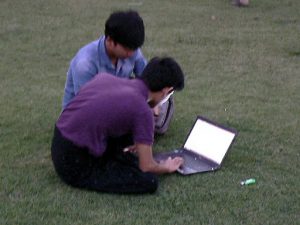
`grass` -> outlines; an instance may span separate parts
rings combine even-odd
[[[0,72],[0,169],[0,224],[177,224],[299,224],[300,198],[299,181],[300,85],[300,41],[300,5],[299,1],[283,0],[251,1],[249,8],[238,8],[231,5],[229,0],[150,1],[58,0],[49,1],[43,0],[0,0],[0,59],[1,63]],[[196,116],[202,115],[238,130],[239,134],[220,171],[186,177],[178,175],[161,176],[159,190],[154,195],[138,196],[122,196],[82,191],[68,187],[61,182],[54,172],[50,157],[50,145],[53,126],[59,114],[66,72],[70,60],[79,48],[102,34],[105,20],[113,10],[130,8],[138,10],[144,19],[147,36],[143,51],[147,58],[157,55],[171,55],[179,61],[186,74],[186,89],[181,93],[176,93],[176,115],[167,134],[155,143],[155,151],[163,151],[181,145]],[[257,178],[257,185],[245,187],[239,185],[239,181],[250,177]]]

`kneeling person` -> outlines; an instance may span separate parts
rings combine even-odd
[[[65,183],[75,187],[103,192],[124,193],[153,193],[158,187],[156,174],[171,173],[177,170],[184,161],[179,157],[172,159],[170,158],[158,164],[152,157],[152,147],[154,136],[154,125],[152,108],[162,101],[171,91],[184,89],[184,76],[180,67],[172,58],[153,58],[146,67],[141,78],[130,80],[119,78],[106,73],[98,75],[84,86],[64,110],[56,123],[52,145],[52,158],[56,172]]]

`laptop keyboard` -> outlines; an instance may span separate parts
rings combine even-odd
[[[212,165],[200,156],[195,155],[192,153],[182,149],[176,149],[176,150],[172,152],[155,154],[154,157],[157,162],[159,162],[163,160],[166,160],[169,156],[174,157],[178,156],[183,157],[184,161],[184,165],[178,169],[178,172],[185,174],[190,174],[200,172],[210,171],[214,170],[215,165]]]

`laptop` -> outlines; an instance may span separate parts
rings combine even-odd
[[[214,171],[220,168],[225,157],[236,136],[237,136],[237,132],[235,129],[226,127],[201,116],[198,116],[191,130],[190,131],[182,148],[176,149],[170,152],[164,153],[158,153],[154,154],[154,158],[157,162],[165,160],[169,157],[173,158],[177,156],[183,157],[185,163],[176,171],[181,174],[185,175],[197,173]]]

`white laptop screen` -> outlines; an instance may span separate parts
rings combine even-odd
[[[220,127],[198,118],[191,132],[184,145],[184,149],[190,150],[203,156],[219,164],[221,163],[236,134]]]

